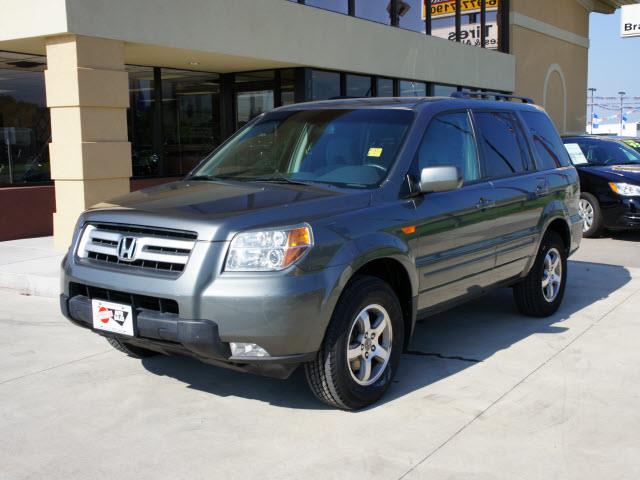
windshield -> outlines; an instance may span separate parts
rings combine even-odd
[[[640,164],[640,153],[626,145],[618,141],[595,139],[569,139],[565,140],[565,144],[571,156],[572,162],[576,165],[583,165],[587,164],[597,166],[613,165],[636,164]]]
[[[322,183],[354,188],[371,188],[380,184],[386,177],[393,164],[414,115],[410,110],[374,109],[323,109],[317,110],[272,112],[242,131],[227,144],[215,153],[193,172],[192,177],[228,179],[240,181],[261,181],[313,183]]]
[[[623,143],[637,152],[640,153],[640,139],[625,139],[621,141]]]

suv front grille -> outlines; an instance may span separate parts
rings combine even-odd
[[[165,313],[179,314],[179,310],[177,302],[173,300],[149,296],[133,294],[72,282],[70,285],[70,297],[79,296],[84,296],[90,299],[97,299],[130,305],[135,309],[142,309]]]
[[[183,272],[198,235],[193,232],[189,232],[115,224],[88,224],[84,230],[78,248],[77,255],[81,258],[125,268],[139,268],[147,270],[176,273]],[[118,251],[121,242],[134,240],[134,245],[125,259]]]

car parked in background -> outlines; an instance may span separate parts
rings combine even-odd
[[[517,102],[476,100],[464,98],[350,99],[291,105],[259,116],[215,151],[184,180],[127,195],[86,211],[79,219],[71,248],[63,263],[61,309],[72,322],[103,335],[117,349],[137,358],[158,353],[187,354],[214,365],[284,378],[303,364],[310,388],[322,402],[344,409],[362,408],[378,400],[390,386],[417,319],[448,308],[498,287],[512,287],[517,307],[525,314],[542,317],[554,314],[562,302],[567,280],[567,260],[582,240],[578,175],[548,115],[538,106]]]
[[[632,148],[639,153],[640,153],[640,138],[632,137],[619,137],[619,138],[622,142],[624,144]]]
[[[594,237],[600,234],[606,229],[619,230],[640,228],[640,150],[640,144],[634,140],[626,138],[585,135],[563,137],[563,141],[579,174],[581,185],[580,212],[584,220],[583,233],[585,237]]]

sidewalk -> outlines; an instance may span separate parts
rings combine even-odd
[[[59,281],[59,269],[64,253],[54,249],[52,236],[0,242],[0,289],[10,290],[25,295],[30,295],[57,298],[60,292]]]

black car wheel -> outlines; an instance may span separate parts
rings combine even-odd
[[[527,276],[519,283],[514,286],[513,291],[516,304],[519,310],[526,315],[537,317],[548,317],[556,312],[562,302],[565,290],[567,274],[567,250],[560,235],[554,231],[549,231],[543,238],[534,264]]]
[[[315,360],[305,365],[307,381],[315,396],[323,402],[331,406],[347,410],[361,409],[377,401],[388,389],[398,367],[403,346],[404,336],[404,325],[401,307],[397,297],[389,285],[378,278],[366,276],[360,276],[351,281],[343,293],[334,312],[321,349]]]
[[[583,236],[586,238],[592,238],[598,236],[602,231],[602,216],[598,200],[591,194],[584,192],[580,194],[579,207],[579,213],[583,220]]]

